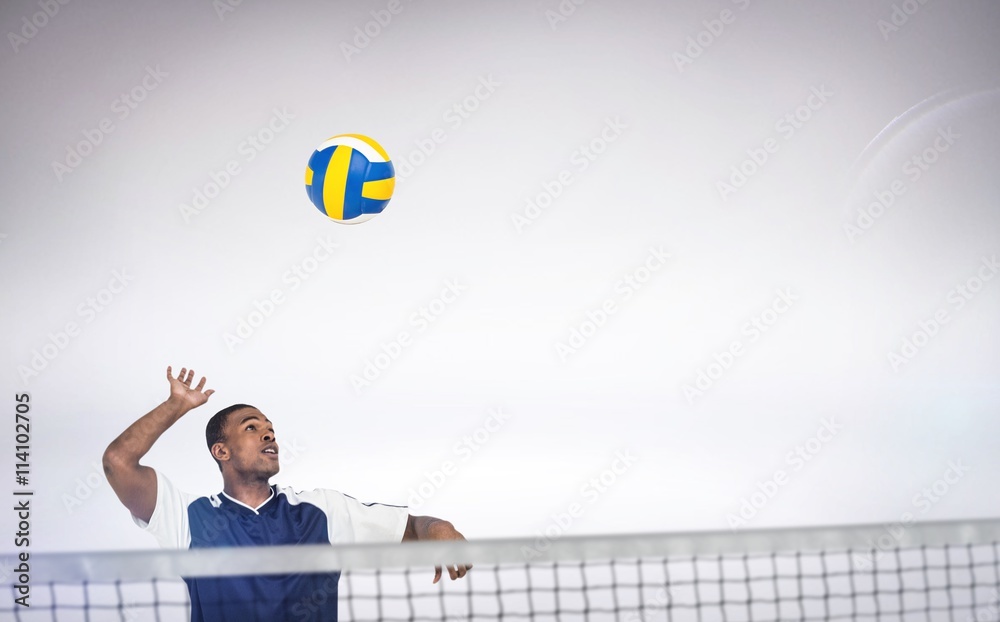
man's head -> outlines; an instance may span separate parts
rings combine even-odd
[[[277,474],[279,470],[278,450],[273,427],[270,422],[256,407],[245,404],[235,404],[216,413],[209,421],[206,427],[206,439],[209,450],[226,479],[227,474],[269,478]]]

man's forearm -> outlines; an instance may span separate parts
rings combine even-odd
[[[148,452],[159,437],[189,410],[186,406],[175,401],[168,399],[132,424],[109,445],[104,455],[104,467],[107,472],[116,463],[136,464]]]
[[[455,530],[453,525],[448,521],[428,516],[417,516],[409,515],[403,538],[404,541],[454,539]]]
[[[461,533],[459,533],[449,521],[427,516],[418,516],[408,515],[407,523],[402,540],[407,541],[446,540],[465,540]],[[453,580],[463,577],[472,568],[472,564],[452,564],[447,567],[449,576]],[[437,583],[442,576],[442,566],[436,566],[433,583]]]

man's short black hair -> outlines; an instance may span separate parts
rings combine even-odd
[[[238,410],[250,408],[256,409],[256,407],[245,404],[234,404],[217,412],[208,422],[206,426],[206,440],[210,453],[214,444],[221,442],[225,442],[226,438],[225,433],[225,428],[230,414]],[[220,461],[216,460],[221,472],[222,468]]]

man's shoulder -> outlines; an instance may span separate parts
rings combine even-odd
[[[327,488],[300,489],[289,486],[275,485],[277,495],[283,495],[292,503],[307,501],[325,500],[342,498],[346,496],[336,490]]]
[[[222,493],[208,494],[194,494],[180,488],[166,475],[161,471],[154,469],[157,479],[158,492],[162,493],[166,496],[172,497],[178,499],[185,506],[189,506],[196,503],[207,503],[217,508],[221,503],[219,496]]]
[[[276,486],[277,494],[285,497],[290,504],[308,503],[319,506],[325,509],[333,509],[347,511],[354,509],[369,508],[376,507],[406,509],[406,505],[401,505],[373,502],[364,502],[353,496],[334,489],[326,488],[319,488],[307,490],[300,490],[287,486]]]

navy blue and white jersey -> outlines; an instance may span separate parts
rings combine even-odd
[[[133,516],[135,523],[154,536],[163,549],[331,543],[340,544],[401,541],[409,511],[403,506],[364,503],[334,490],[325,489],[297,492],[287,487],[271,486],[271,497],[258,507],[252,508],[222,493],[199,497],[178,490],[165,476],[157,471],[157,495],[155,508],[148,524]],[[264,575],[186,580],[192,606],[192,622],[214,622],[337,621],[337,588],[340,572],[290,575]],[[255,568],[254,573],[267,569]]]

